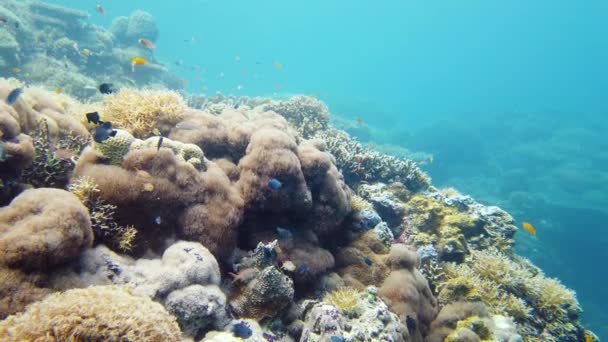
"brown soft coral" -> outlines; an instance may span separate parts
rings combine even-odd
[[[345,183],[343,177],[334,164],[334,159],[329,153],[319,150],[315,144],[311,142],[303,142],[298,148],[298,156],[302,166],[302,170],[308,186],[311,190],[313,198],[313,202],[312,215],[309,216],[309,220],[312,224],[316,233],[323,235],[335,232],[344,219],[351,211],[351,198],[352,192]]]
[[[76,196],[64,190],[45,188],[26,190],[13,200],[8,207],[0,209],[0,262],[8,266],[31,269],[42,269],[63,263],[75,257],[92,244],[93,237],[88,212]]]
[[[0,340],[7,341],[63,341],[67,340],[86,341],[180,341],[180,330],[175,319],[159,304],[146,297],[135,296],[127,288],[115,286],[97,286],[83,289],[76,289],[52,295],[40,302],[30,305],[24,313],[9,317],[0,323]]]
[[[297,154],[297,145],[292,137],[276,129],[264,129],[254,133],[248,146],[246,156],[240,160],[238,166],[240,173],[240,178],[237,185],[241,192],[246,205],[249,210],[257,211],[280,212],[289,211],[302,213],[309,210],[312,203],[311,194],[307,187]],[[269,181],[273,178],[279,180],[283,185],[278,189],[274,189],[269,186]]]
[[[170,148],[161,148],[159,152],[154,148],[145,148],[132,151],[126,156],[121,167],[99,164],[103,159],[92,150],[85,151],[76,169],[76,175],[90,177],[97,185],[100,191],[99,195],[105,202],[117,206],[117,220],[124,225],[134,224],[142,233],[147,233],[151,239],[158,240],[159,229],[164,229],[168,236],[176,225],[180,234],[188,239],[200,242],[208,248],[218,257],[223,257],[230,253],[236,242],[236,228],[241,221],[243,204],[242,200],[228,178],[217,165],[210,161],[206,172],[200,172],[190,164],[179,159]],[[155,222],[157,217],[161,218],[161,223]],[[134,211],[140,214],[134,216]],[[141,234],[142,239],[147,234]]]

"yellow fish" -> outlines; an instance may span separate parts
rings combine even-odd
[[[532,235],[535,236],[537,235],[537,232],[533,225],[527,222],[523,222],[523,229],[525,230]]]
[[[12,72],[17,73],[21,72],[23,70],[19,69],[21,68],[16,67],[12,68]]]
[[[132,64],[135,65],[144,65],[148,64],[148,62],[145,58],[141,57],[135,57],[133,58],[132,59]]]
[[[148,182],[143,184],[143,191],[146,192],[150,192],[154,190],[154,185],[151,183]]]
[[[62,89],[61,87],[57,87],[55,90],[56,94],[61,94],[62,90]]]
[[[284,66],[279,62],[274,62],[274,64],[277,69],[280,69]]]
[[[148,62],[145,58],[141,57],[133,57],[131,61],[132,68],[132,72],[135,72],[135,66],[142,66],[148,64]]]

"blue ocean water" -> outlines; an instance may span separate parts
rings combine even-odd
[[[522,232],[518,235],[518,251],[575,290],[585,310],[583,321],[601,337],[608,337],[608,290],[604,287],[608,213],[608,143],[604,136],[608,128],[608,103],[605,92],[608,87],[608,3],[600,0],[576,1],[471,0],[465,1],[364,0],[338,1],[317,0],[301,1],[184,0],[176,1],[108,0],[101,2],[108,14],[104,17],[95,11],[96,1],[82,0],[77,2],[64,0],[59,3],[88,10],[96,24],[108,27],[114,18],[142,8],[155,16],[161,31],[155,58],[167,64],[185,80],[189,92],[220,92],[241,95],[284,96],[295,93],[314,94],[327,103],[333,114],[353,123],[359,117],[367,128],[361,139],[378,145],[387,144],[433,155],[433,163],[425,166],[437,186],[453,186],[483,202],[497,204],[510,211],[518,222],[533,222],[539,231],[537,239]]]

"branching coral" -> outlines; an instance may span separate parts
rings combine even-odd
[[[47,120],[43,119],[39,123],[38,129],[33,134],[33,143],[35,150],[35,155],[32,163],[25,168],[22,173],[22,181],[35,187],[51,187],[64,188],[67,184],[70,176],[75,164],[71,157],[76,156],[88,141],[68,133],[55,144],[53,143],[49,134],[49,128]]]
[[[176,92],[171,91],[149,90],[136,90],[127,88],[106,97],[103,112],[102,110],[104,120],[113,122],[114,127],[125,129],[138,138],[146,138],[152,135],[153,130],[161,125],[168,125],[172,126],[179,122],[184,115],[186,108],[183,98]]]
[[[91,227],[95,235],[95,241],[105,243],[112,248],[127,252],[133,248],[134,241],[138,231],[132,226],[119,226],[114,219],[116,206],[104,202],[99,195],[100,190],[95,182],[89,177],[76,177],[69,186],[68,189],[89,209],[91,221]]]
[[[110,340],[149,341],[180,341],[180,330],[174,318],[159,304],[146,297],[140,297],[132,294],[130,290],[124,287],[112,286],[99,286],[82,289],[76,289],[51,295],[42,301],[29,306],[24,313],[9,317],[0,323],[0,339],[13,341],[70,340]]]
[[[283,116],[306,138],[311,138],[315,133],[329,128],[329,111],[327,107],[324,103],[313,97],[307,96],[295,96],[285,101],[274,101],[264,105],[265,110],[273,111]]]
[[[441,302],[446,303],[458,300],[481,301],[486,304],[491,312],[510,316],[523,325],[547,331],[559,328],[553,323],[558,322],[568,322],[570,318],[579,316],[581,310],[573,292],[554,279],[547,278],[537,269],[533,268],[527,263],[518,259],[511,259],[506,255],[495,250],[474,251],[464,264],[456,265],[445,265],[445,277],[440,283],[439,287],[440,291],[439,298]],[[579,334],[581,328],[573,324],[573,329],[568,334]],[[553,331],[554,336],[561,336],[557,331]]]
[[[364,146],[344,132],[333,129],[329,129],[315,133],[314,138],[321,139],[326,142],[327,149],[336,159],[336,164],[342,171],[346,179],[349,184],[362,181],[391,183],[392,182],[400,182],[406,186],[410,191],[417,191],[426,189],[430,184],[430,177],[416,166],[415,161],[399,159],[393,156],[385,155]]]

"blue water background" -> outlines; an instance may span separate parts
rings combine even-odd
[[[537,239],[521,232],[517,235],[518,251],[543,268],[547,275],[560,278],[566,285],[575,289],[585,310],[584,321],[603,338],[608,338],[608,291],[605,286],[608,237],[606,232],[608,193],[608,101],[608,2],[600,0],[574,1],[474,0],[460,1],[354,0],[348,1],[326,0],[291,1],[263,0],[170,1],[110,0],[101,2],[108,14],[105,18],[95,12],[96,1],[77,1],[54,1],[90,11],[93,21],[108,28],[113,18],[139,8],[151,12],[159,22],[160,34],[156,56],[184,78],[190,92],[220,92],[244,95],[315,94],[329,105],[332,112],[354,122],[357,117],[364,120],[370,142],[395,144],[434,155],[434,164],[425,166],[439,186],[454,186],[485,203],[498,204],[511,211],[517,221],[533,221],[539,232]]]

